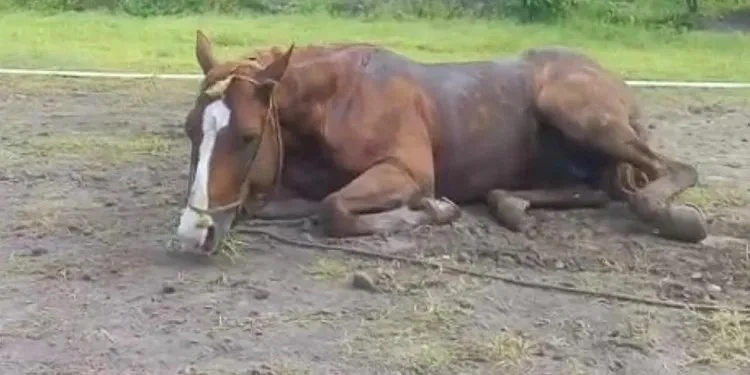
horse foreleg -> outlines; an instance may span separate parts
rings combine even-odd
[[[568,209],[581,208],[601,208],[610,202],[608,195],[600,190],[595,190],[585,187],[572,187],[570,188],[535,190],[507,191],[498,189],[490,191],[487,195],[486,200],[492,215],[502,226],[514,231],[521,231],[527,209],[538,208]]]
[[[243,213],[252,219],[273,220],[279,220],[300,219],[315,215],[320,210],[320,203],[314,200],[306,199],[301,197],[293,191],[282,186],[278,191],[268,202],[258,209],[255,209],[251,206],[243,207]],[[257,198],[250,201],[257,202]]]
[[[321,216],[324,231],[327,235],[338,237],[364,235],[403,230],[426,224],[445,224],[453,221],[460,216],[460,209],[450,202],[429,197],[423,194],[423,189],[403,168],[389,163],[382,163],[371,167],[347,185],[325,198],[322,203]]]
[[[320,203],[302,198],[289,198],[282,200],[273,200],[256,212],[252,217],[265,220],[294,219],[299,219],[309,217],[314,215],[320,210]]]

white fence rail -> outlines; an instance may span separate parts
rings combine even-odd
[[[174,74],[142,73],[112,72],[79,71],[63,70],[9,69],[0,68],[0,74],[14,75],[50,76],[67,77],[90,78],[140,79],[179,80],[197,80],[203,76],[199,74]],[[687,81],[662,81],[640,80],[628,80],[627,83],[632,86],[639,87],[685,88],[728,89],[746,89],[750,88],[750,83],[740,82],[709,82]]]

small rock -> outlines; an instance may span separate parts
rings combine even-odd
[[[596,365],[596,361],[594,358],[588,357],[586,358],[584,358],[582,362],[587,366],[589,367],[593,367]]]
[[[82,280],[85,281],[90,281],[88,282],[94,281],[93,277],[91,275],[87,274],[83,274],[81,277]]]
[[[703,278],[703,274],[700,272],[695,272],[690,275],[691,279],[695,280],[699,280]]]
[[[257,289],[253,295],[253,297],[257,300],[263,300],[267,299],[270,295],[270,293],[268,290],[264,289]]]
[[[162,288],[162,293],[165,294],[172,294],[176,292],[176,288],[174,286],[168,285],[164,285]]]
[[[706,288],[708,292],[715,293],[720,293],[722,290],[723,289],[719,286],[714,284],[707,284]]]
[[[359,289],[368,291],[373,292],[378,292],[379,290],[372,279],[365,273],[360,271],[354,273],[352,277],[352,285],[355,289]]]
[[[478,256],[488,258],[495,261],[498,261],[500,257],[500,251],[497,249],[487,248],[485,248],[478,251]]]
[[[462,299],[461,299],[457,301],[458,306],[464,309],[473,309],[474,307],[474,305],[470,301]]]
[[[555,269],[560,270],[565,268],[565,264],[561,260],[557,260],[554,265]]]
[[[618,371],[624,368],[624,365],[622,361],[615,359],[609,363],[609,366],[608,366],[611,371]]]
[[[467,252],[460,252],[458,255],[457,260],[460,262],[462,262],[466,263],[470,262],[472,258],[471,257]]]
[[[39,257],[37,256],[45,255],[49,253],[49,250],[44,248],[36,248],[32,250],[31,249],[30,255],[34,257]]]

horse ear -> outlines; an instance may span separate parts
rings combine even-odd
[[[264,70],[259,73],[259,77],[264,81],[269,81],[274,83],[278,83],[283,76],[289,64],[292,53],[296,44],[292,43],[286,53],[269,64]]]
[[[208,73],[216,63],[214,56],[213,56],[211,44],[208,38],[201,30],[197,30],[196,36],[196,47],[195,51],[196,57],[204,75]]]

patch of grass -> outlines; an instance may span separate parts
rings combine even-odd
[[[61,233],[66,234],[77,233],[87,235],[94,235],[95,232],[106,233],[107,229],[96,230],[93,223],[89,222],[85,216],[80,214],[80,210],[84,210],[89,207],[79,205],[71,206],[69,202],[62,201],[47,197],[40,198],[42,199],[32,201],[22,206],[16,213],[13,219],[7,226],[8,230],[14,233],[24,233],[28,235],[44,236],[54,233]]]
[[[9,320],[5,322],[0,330],[0,338],[5,337],[10,337],[23,338],[35,340],[43,339],[49,333],[53,333],[59,322],[53,314],[45,310],[28,314],[28,318],[24,319]]]
[[[66,133],[39,137],[30,137],[23,146],[23,153],[46,159],[80,158],[110,163],[122,163],[134,160],[145,155],[156,156],[168,155],[175,145],[174,141],[160,136],[145,134],[115,136],[102,134]]]
[[[45,275],[48,270],[48,265],[33,257],[31,257],[25,254],[20,254],[12,251],[10,254],[4,255],[0,259],[3,263],[0,267],[0,277],[5,283],[5,280],[11,280],[20,276]]]
[[[344,261],[328,257],[318,257],[315,262],[308,271],[311,274],[317,279],[326,280],[339,280],[345,278],[349,272],[349,268]]]
[[[607,66],[631,79],[701,79],[750,80],[750,65],[744,63],[750,56],[750,36],[740,34],[701,32],[678,33],[670,30],[648,30],[641,27],[607,24],[576,18],[552,25],[529,25],[500,20],[389,20],[367,21],[356,18],[335,18],[325,15],[258,15],[254,14],[185,16],[164,16],[148,18],[137,18],[90,12],[45,15],[25,12],[0,12],[0,21],[8,32],[0,34],[0,65],[8,67],[125,70],[173,72],[198,72],[193,50],[196,28],[202,28],[215,42],[215,49],[220,56],[236,56],[250,49],[273,45],[284,45],[331,41],[365,41],[381,44],[421,61],[476,60],[518,53],[523,48],[552,44],[564,44],[588,52]]]
[[[429,294],[398,305],[390,310],[381,311],[365,320],[362,326],[362,333],[357,336],[350,348],[351,352],[365,355],[371,360],[375,356],[382,359],[387,366],[416,374],[431,374],[457,371],[458,369],[480,366],[490,367],[498,371],[519,367],[530,354],[533,344],[521,335],[516,333],[504,332],[482,339],[465,337],[461,329],[463,320],[468,313],[450,298],[432,298]]]
[[[485,342],[476,342],[468,344],[467,349],[472,349],[474,351],[466,350],[465,355],[469,355],[464,360],[470,360],[489,363],[493,368],[514,368],[520,366],[529,356],[534,348],[534,344],[518,332],[504,332],[496,335]]]
[[[71,95],[71,92],[77,93],[82,92],[88,94],[96,93],[119,94],[126,95],[133,99],[129,104],[136,106],[151,104],[155,101],[171,97],[176,94],[183,94],[191,98],[196,95],[198,81],[184,80],[118,79],[86,78],[76,78],[49,76],[14,76],[0,76],[0,95],[19,95],[38,96],[41,92],[52,96],[59,92],[62,95]]]
[[[585,370],[586,366],[579,361],[578,359],[574,358],[566,358],[565,363],[564,370],[561,374],[568,375],[585,375],[589,373]]]
[[[235,263],[235,260],[242,257],[243,253],[241,249],[248,244],[247,243],[238,239],[234,233],[230,231],[230,232],[225,235],[220,244],[218,252],[222,255],[229,259],[230,263]]]
[[[450,368],[458,359],[458,353],[454,351],[459,345],[454,331],[461,314],[457,307],[445,304],[440,301],[427,298],[423,301],[407,303],[392,310],[383,311],[371,321],[366,321],[363,327],[366,334],[358,338],[358,346],[365,352],[371,354],[376,353],[380,357],[388,360],[390,364],[419,374],[427,374],[436,372],[442,369]]]
[[[32,205],[25,207],[20,211],[15,223],[16,229],[30,229],[35,228],[47,233],[53,232],[57,227],[59,223],[63,208],[52,202],[47,202],[36,201]]]
[[[632,318],[627,320],[622,328],[617,332],[618,334],[609,339],[609,343],[615,346],[629,348],[640,352],[645,355],[649,355],[655,344],[658,336],[654,330],[653,324],[654,316],[654,312],[647,312],[642,318]]]
[[[734,311],[723,311],[706,315],[696,314],[696,320],[694,328],[691,333],[698,349],[693,362],[697,363],[734,366],[741,368],[747,368],[750,364],[750,317]]]
[[[712,211],[729,208],[750,205],[750,187],[746,186],[701,186],[688,189],[679,196],[675,198],[675,202],[682,203],[688,203],[696,205],[704,209]]]

